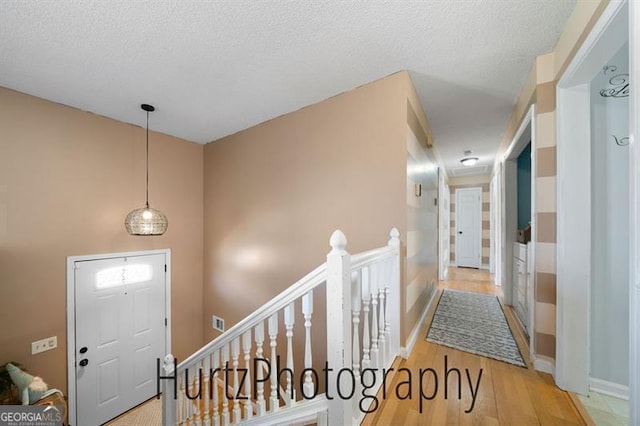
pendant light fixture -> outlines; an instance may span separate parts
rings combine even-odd
[[[149,207],[148,197],[149,179],[149,113],[155,110],[153,106],[146,104],[142,104],[141,107],[147,113],[146,132],[146,200],[145,207],[133,210],[127,216],[125,220],[125,227],[128,233],[132,235],[147,236],[162,235],[167,229],[168,225],[168,221],[165,215],[160,211]]]

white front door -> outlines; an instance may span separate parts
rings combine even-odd
[[[456,189],[455,219],[456,229],[455,237],[456,261],[457,266],[479,268],[481,265],[481,231],[482,209],[482,188],[460,188]]]
[[[77,404],[76,409],[76,425],[95,425],[104,423],[156,395],[156,359],[164,357],[166,332],[165,295],[166,275],[164,254],[155,254],[75,262],[75,363]]]

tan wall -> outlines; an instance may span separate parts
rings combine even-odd
[[[391,227],[397,227],[405,239],[405,132],[406,96],[403,92],[406,73],[398,73],[338,96],[248,129],[205,146],[205,224],[204,335],[207,340],[218,334],[210,326],[211,314],[222,316],[230,327],[324,261],[329,250],[328,240],[333,230],[342,229],[348,240],[347,251],[354,253],[385,245]],[[325,330],[324,319],[316,316],[324,306],[321,296],[314,299],[318,309],[314,311],[313,328],[321,332]]]
[[[150,204],[167,214],[170,226],[163,237],[132,237],[125,232],[123,222],[127,212],[144,204],[144,129],[5,89],[0,87],[0,325],[0,364],[12,360],[23,364],[34,374],[42,376],[50,386],[66,390],[66,260],[68,256],[167,248],[172,250],[172,287],[173,351],[180,359],[201,345],[202,339],[202,206],[203,146],[156,133],[150,135]],[[56,335],[59,348],[31,356],[29,342]]]

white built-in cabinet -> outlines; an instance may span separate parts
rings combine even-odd
[[[530,277],[527,259],[528,257],[528,244],[524,244],[515,242],[513,249],[513,282],[515,286],[513,298],[513,304],[515,311],[527,334],[529,333],[529,295]]]

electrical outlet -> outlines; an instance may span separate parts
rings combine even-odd
[[[31,351],[32,355],[57,348],[57,336],[54,336],[37,341],[31,343]]]
[[[213,314],[212,319],[212,328],[217,331],[224,332],[225,327],[224,324],[224,319]]]

